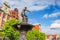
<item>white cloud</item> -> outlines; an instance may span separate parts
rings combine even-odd
[[[55,17],[60,16],[60,12],[55,12],[57,13],[53,13],[48,16],[50,17]]]
[[[60,20],[56,20],[51,24],[50,28],[60,28]]]
[[[35,10],[41,10],[45,8],[50,5],[55,5],[55,0],[0,0],[1,4],[2,3],[5,1],[9,2],[10,5],[12,9],[16,7],[21,11],[23,7],[26,7],[24,6],[28,7],[28,9],[32,11]],[[57,4],[58,6],[58,1]],[[34,5],[37,4],[36,6]]]
[[[60,31],[59,33],[60,29],[56,28],[51,29],[50,26],[43,26],[42,28],[41,26],[41,31],[45,32],[45,34],[60,34]]]
[[[48,18],[48,16],[50,15],[46,14],[42,17],[44,18]]]
[[[49,26],[44,26],[42,27],[42,31],[46,33],[44,34],[60,34],[59,30],[60,32],[60,20],[56,20]]]
[[[47,7],[47,5],[45,6],[33,6],[28,9],[30,10],[41,10]]]
[[[60,12],[54,12],[56,13],[48,14],[50,15],[46,14],[42,17],[44,18],[52,18],[60,16]]]

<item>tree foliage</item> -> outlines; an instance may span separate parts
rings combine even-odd
[[[15,19],[11,19],[6,22],[5,23],[2,29],[5,34],[5,36],[9,38],[9,39],[13,38],[14,40],[18,40],[19,38],[19,32],[18,31],[13,29],[12,25],[17,24],[21,21]]]
[[[26,35],[27,40],[45,40],[45,33],[40,32],[35,30],[31,30],[33,31],[28,31]]]
[[[0,37],[4,37],[4,35],[5,37],[4,32],[0,32]]]
[[[20,34],[17,30],[13,29],[12,25],[17,24],[20,22],[19,20],[11,19],[6,22],[5,23],[2,29],[5,34],[5,36],[9,38],[11,40],[12,37],[13,39],[14,40],[18,40],[20,35]],[[27,40],[37,40],[35,39],[40,40],[45,40],[45,33],[44,33],[34,30],[30,31],[28,31],[26,35]]]

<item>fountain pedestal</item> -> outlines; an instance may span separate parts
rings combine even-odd
[[[26,40],[26,34],[30,29],[31,31],[34,26],[28,23],[22,22],[23,23],[13,25],[14,28],[20,31],[20,40]]]
[[[22,22],[18,24],[13,25],[14,28],[20,31],[20,40],[26,40],[26,35],[27,31],[32,30],[33,26],[33,25],[28,23],[28,19],[26,15],[25,16],[25,11],[29,11],[27,9],[27,7],[25,7],[22,12],[21,14],[22,18]]]

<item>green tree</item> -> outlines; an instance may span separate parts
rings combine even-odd
[[[2,29],[5,34],[5,36],[9,38],[11,40],[11,39],[16,40],[18,40],[20,35],[18,31],[14,29],[13,29],[12,25],[17,24],[21,21],[15,19],[11,19],[6,22],[5,23]]]
[[[31,30],[33,31],[28,31],[26,35],[27,40],[45,40],[45,33],[40,32],[35,30]]]

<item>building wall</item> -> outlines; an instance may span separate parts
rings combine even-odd
[[[60,35],[59,35],[53,34],[55,35],[46,35],[46,40],[60,40]]]
[[[1,28],[2,24],[3,12],[0,12],[0,26]]]
[[[14,10],[10,10],[10,14],[13,18],[18,19],[19,18],[18,15],[18,9],[16,7]]]
[[[19,18],[18,15],[18,9],[16,7],[14,10],[10,10],[10,15],[5,14],[2,12],[0,12],[0,29],[4,24],[5,22],[11,18],[18,19]]]
[[[39,24],[35,24],[33,29],[36,30],[40,31],[41,29],[40,30],[41,25]]]
[[[6,22],[8,19],[8,15],[5,15],[2,11],[0,14],[0,27],[2,27],[5,21]]]
[[[56,40],[60,40],[60,35],[57,35],[56,38]]]

